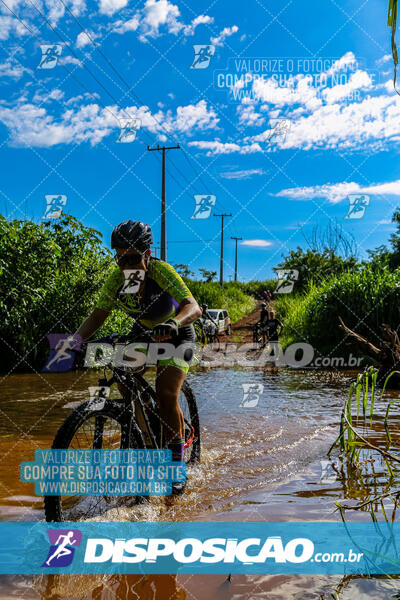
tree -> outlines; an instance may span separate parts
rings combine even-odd
[[[357,244],[353,235],[345,231],[339,223],[335,222],[329,222],[327,226],[323,228],[317,225],[312,229],[311,236],[307,237],[303,231],[303,236],[309,247],[312,251],[322,254],[327,253],[345,258],[357,257]]]
[[[320,283],[326,278],[332,275],[339,275],[344,272],[349,271],[354,272],[358,270],[359,266],[357,259],[353,256],[347,258],[343,258],[334,254],[332,250],[326,248],[323,252],[309,249],[306,251],[299,247],[295,250],[291,250],[281,263],[278,266],[279,269],[295,269],[299,271],[299,277],[296,286],[296,290],[304,289],[311,280],[314,280],[316,284]]]
[[[200,272],[202,277],[204,281],[208,283],[213,281],[215,278],[217,274],[217,272],[215,271],[211,271],[203,268],[199,268],[199,272]]]
[[[189,269],[188,265],[182,264],[175,264],[173,265],[178,274],[179,274],[183,277],[189,278],[193,276],[195,274]]]

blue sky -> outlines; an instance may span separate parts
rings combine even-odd
[[[216,195],[215,213],[233,213],[225,222],[225,280],[233,276],[234,243],[229,236],[239,236],[239,279],[269,278],[283,255],[303,242],[317,225],[321,230],[336,222],[355,237],[360,259],[368,250],[385,242],[394,229],[390,222],[400,194],[400,167],[397,160],[400,137],[400,98],[394,91],[386,2],[329,0],[322,2],[250,0],[246,3],[154,0],[134,2],[127,0],[6,0],[0,6],[0,75],[3,93],[0,105],[1,164],[0,209],[9,218],[30,218],[39,223],[45,207],[45,194],[66,194],[66,211],[102,233],[107,244],[113,225],[130,217],[151,223],[157,242],[160,238],[161,155],[147,152],[147,145],[181,145],[181,149],[167,152],[167,205],[168,262],[189,264],[193,272],[202,267],[218,271],[220,218],[192,219],[195,193]],[[362,219],[345,219],[351,194],[367,194],[371,199]],[[39,69],[42,44],[62,44],[62,53],[54,69]],[[194,58],[193,45],[211,45],[213,53],[206,69],[190,68]],[[122,118],[141,124],[133,143],[117,143]]]

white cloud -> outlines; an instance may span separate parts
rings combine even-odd
[[[273,242],[267,240],[259,239],[252,239],[248,240],[245,240],[239,243],[243,246],[258,247],[268,247],[274,244],[273,243]]]
[[[39,2],[39,7],[53,25],[57,23],[65,14],[66,10],[63,4],[60,0],[45,0],[44,7],[41,8]],[[64,0],[64,4],[69,5],[70,10],[77,16],[81,15],[86,9],[86,4],[85,0]]]
[[[163,126],[162,129],[153,123],[150,127],[155,131],[190,133],[193,129],[202,130],[212,129],[216,128],[219,120],[216,113],[212,108],[208,108],[205,100],[200,100],[196,105],[177,106],[175,116],[170,109],[165,113],[159,112],[154,115],[155,119],[162,122]]]
[[[82,61],[77,58],[73,56],[67,55],[61,55],[61,56],[58,60],[58,65],[61,65],[59,66],[70,64],[75,65],[82,66]]]
[[[283,148],[301,148],[306,150],[314,148],[356,149],[366,143],[373,147],[382,148],[389,142],[393,144],[400,142],[400,106],[397,95],[393,93],[391,80],[375,86],[371,74],[361,69],[352,70],[356,64],[354,54],[349,51],[325,73],[348,73],[343,83],[318,89],[310,76],[298,74],[286,81],[284,86],[280,87],[279,82],[271,78],[263,79],[248,73],[252,78],[250,85],[245,91],[251,91],[255,96],[243,98],[238,108],[239,123],[250,126],[263,124],[259,114],[265,114],[270,118],[287,118],[291,120],[291,126],[285,138],[275,139],[274,146],[266,149]],[[263,134],[257,134],[242,140],[247,143],[260,141]],[[237,91],[241,91],[239,84]]]
[[[32,71],[13,58],[9,57],[4,62],[0,63],[0,78],[7,77],[16,80],[20,79],[24,73],[28,73],[32,74]]]
[[[66,102],[67,109],[57,118],[43,106],[39,107],[33,103],[22,100],[16,106],[11,108],[0,105],[0,120],[9,130],[12,146],[23,146],[50,147],[59,144],[64,144],[88,142],[93,146],[99,143],[106,137],[115,131],[115,138],[119,131],[119,124],[118,119],[125,118],[129,115],[133,118],[138,118],[141,122],[141,127],[154,133],[161,138],[165,130],[182,133],[189,133],[215,127],[218,120],[213,110],[208,110],[204,100],[192,105],[178,107],[175,114],[170,111],[164,112],[160,110],[153,116],[146,106],[138,108],[134,106],[122,110],[114,106],[103,108],[93,102],[83,106]],[[56,99],[58,89],[52,99]]]
[[[384,64],[389,61],[393,58],[391,54],[387,54],[380,58],[381,59],[376,60],[376,63],[379,65]]]
[[[13,34],[17,36],[29,35],[29,31],[15,18],[12,16],[6,16],[0,15],[0,40],[7,40],[10,35]]]
[[[114,32],[120,34],[122,34],[129,31],[135,31],[138,29],[139,25],[139,17],[135,15],[135,16],[130,19],[126,21],[117,21],[115,24]]]
[[[213,23],[214,20],[215,19],[206,15],[199,15],[195,19],[194,18],[190,24],[185,26],[183,32],[185,36],[189,36],[194,35],[196,29],[198,25],[205,24],[209,24]]]
[[[100,13],[110,16],[122,8],[128,5],[128,0],[100,0],[99,7]]]
[[[235,25],[231,27],[226,27],[220,32],[218,36],[210,38],[211,43],[215,45],[216,46],[222,46],[224,41],[227,37],[229,37],[238,31],[240,29]]]
[[[245,154],[249,154],[262,151],[260,145],[257,143],[241,146],[236,143],[225,143],[218,141],[194,141],[189,143],[189,145],[204,150],[208,150],[207,155],[212,156],[216,154],[229,154],[234,153]]]
[[[47,91],[45,92],[41,89],[35,92],[32,100],[33,104],[42,104],[54,101],[60,102],[64,97],[64,93],[62,90],[55,88],[48,93]]]
[[[339,84],[332,87],[328,87],[322,90],[322,95],[327,104],[337,103],[337,101],[347,97],[355,90],[367,90],[373,88],[373,83],[369,74],[366,71],[358,70],[351,74],[348,80],[345,84]]]
[[[141,28],[141,34],[140,39],[144,40],[148,37],[157,37],[160,35],[159,30],[161,26],[166,26],[169,33],[177,34],[184,25],[178,21],[180,14],[179,8],[167,0],[146,0],[145,5],[142,11],[140,22]]]
[[[353,52],[349,51],[350,52],[345,53],[341,58],[336,61],[334,61],[331,67],[324,72],[327,76],[337,73],[344,70],[345,71],[350,69],[355,70],[358,65],[356,58]]]
[[[92,43],[91,39],[92,40],[96,39],[97,35],[91,31],[88,31],[88,33],[84,32],[79,33],[76,40],[76,47],[78,48],[82,48],[86,46],[87,45]]]
[[[374,184],[369,186],[361,186],[357,183],[353,182],[345,182],[334,184],[326,184],[319,186],[302,187],[285,189],[276,194],[276,196],[286,197],[298,200],[305,200],[313,198],[319,198],[326,197],[330,202],[334,204],[338,203],[344,199],[350,194],[357,193],[371,195],[389,195],[400,196],[400,179],[395,181],[378,184]]]
[[[257,111],[252,103],[248,105],[243,104],[238,108],[239,120],[239,124],[244,124],[248,126],[261,126],[265,121],[265,117],[258,112]]]
[[[353,148],[358,147],[367,142],[373,142],[382,146],[384,142],[390,139],[394,142],[400,140],[400,106],[394,94],[369,97],[360,102],[355,102],[348,105],[334,104],[323,106],[316,110],[311,115],[302,117],[293,122],[285,140],[280,143],[282,148],[300,148],[309,149],[317,147],[332,148]]]
[[[130,31],[139,31],[139,38],[143,43],[149,38],[157,38],[162,34],[162,30],[166,30],[170,34],[177,35],[180,31],[186,36],[193,36],[198,25],[212,23],[214,19],[206,15],[198,15],[188,24],[182,23],[179,7],[168,0],[146,0],[144,7],[136,11],[132,17],[127,21],[119,20],[114,25],[114,33],[123,34]]]
[[[262,169],[258,168],[256,169],[252,169],[232,171],[221,172],[220,177],[227,179],[247,179],[255,175],[263,175],[268,172]]]

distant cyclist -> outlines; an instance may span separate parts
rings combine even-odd
[[[267,336],[268,341],[270,344],[273,351],[271,354],[277,354],[276,348],[279,341],[279,336],[283,329],[283,325],[279,319],[275,316],[275,312],[272,310],[269,311],[269,315],[265,325]]]
[[[267,340],[267,326],[266,324],[268,320],[269,316],[269,312],[267,308],[267,304],[264,302],[261,303],[261,308],[259,322],[258,322],[262,336],[262,343],[263,347],[265,347]]]
[[[177,347],[184,343],[186,347],[182,359],[178,356],[159,360],[157,364],[156,391],[159,408],[165,431],[166,444],[172,451],[173,461],[182,461],[184,446],[184,418],[178,402],[179,394],[193,356],[195,333],[192,323],[200,317],[201,310],[187,286],[171,265],[151,256],[152,232],[150,226],[140,221],[128,220],[114,227],[111,237],[111,246],[116,252],[115,257],[116,265],[102,287],[96,307],[76,332],[85,340],[90,339],[106,320],[114,308],[121,309],[134,319],[132,334],[138,334],[144,330],[153,330],[156,341],[166,341]],[[186,482],[174,482],[172,488],[173,495],[184,492]],[[132,280],[133,271],[137,282],[134,293],[128,293],[126,285],[127,279]]]
[[[201,318],[204,320],[208,319],[209,320],[217,327],[218,326],[216,321],[213,319],[209,313],[207,304],[202,304],[202,313]]]
[[[272,298],[272,294],[270,290],[265,290],[263,293],[263,297],[267,303],[268,304],[269,304]]]
[[[218,323],[211,316],[208,310],[208,305],[206,304],[202,304],[202,314],[201,318],[203,322],[203,324],[207,322],[205,321],[210,321],[208,328],[209,328],[209,332],[211,335],[215,335],[218,331]]]

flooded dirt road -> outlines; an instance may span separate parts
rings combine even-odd
[[[188,376],[198,401],[202,434],[202,460],[200,465],[190,469],[187,491],[184,496],[172,501],[158,498],[138,507],[118,509],[117,513],[110,512],[104,520],[177,521],[265,521],[340,520],[333,501],[348,497],[348,490],[329,468],[326,452],[337,436],[341,408],[354,374],[350,373],[281,370],[257,371],[214,369],[207,372],[195,371]],[[342,585],[339,598],[397,598],[398,581],[350,579],[341,583],[340,576],[233,576],[231,584],[221,576],[104,576],[4,577],[0,578],[0,598],[92,599],[99,600],[115,598],[194,599],[289,599],[328,598],[337,585]],[[97,384],[96,373],[80,372],[61,374],[9,376],[3,384],[0,399],[1,420],[0,431],[0,519],[32,521],[44,519],[42,499],[34,496],[32,484],[20,483],[18,466],[22,460],[33,460],[35,448],[50,448],[56,429],[73,408],[88,397],[88,386]],[[250,407],[243,400],[243,384],[257,383],[264,387],[256,404]],[[398,422],[399,414],[394,409],[392,418]],[[354,518],[368,518],[358,513]]]

